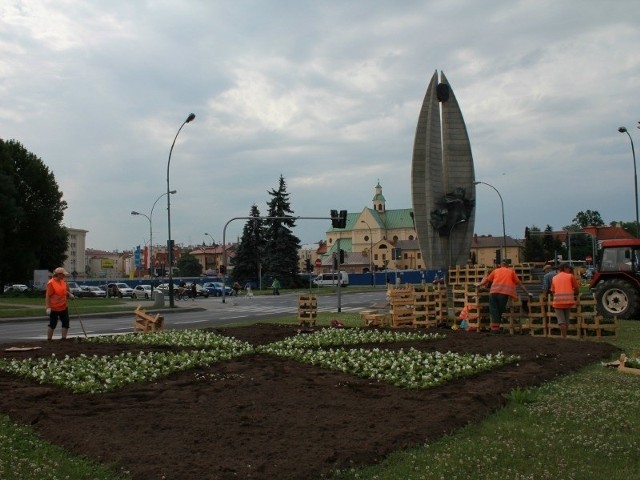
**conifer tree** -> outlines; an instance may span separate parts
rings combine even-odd
[[[300,240],[291,232],[295,225],[295,221],[291,207],[284,177],[280,175],[278,189],[268,192],[272,198],[268,203],[268,217],[292,217],[288,218],[269,219],[265,221],[266,231],[266,242],[265,259],[263,271],[271,278],[278,278],[283,286],[289,286],[296,283],[297,275],[299,271],[298,264],[298,251],[300,247]]]
[[[234,266],[232,276],[233,280],[239,282],[243,285],[247,280],[258,280],[261,272],[261,268],[265,247],[265,240],[264,221],[260,216],[260,212],[257,205],[254,204],[251,208],[250,215],[251,219],[248,219],[243,229],[242,237],[236,249],[235,256],[232,260]]]

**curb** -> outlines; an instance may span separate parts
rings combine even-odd
[[[128,316],[134,316],[133,310],[127,311],[106,312],[100,313],[86,313],[80,314],[70,309],[69,315],[72,320],[79,317],[83,319],[98,318],[114,318]],[[184,313],[206,311],[207,309],[203,307],[175,307],[173,308],[161,308],[157,309],[153,308],[144,311],[148,313],[165,313],[169,312],[174,313]],[[0,318],[0,323],[23,322],[35,322],[48,321],[48,317],[45,315],[32,317],[20,317]]]

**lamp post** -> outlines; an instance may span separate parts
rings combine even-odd
[[[210,237],[212,241],[211,248],[215,247],[215,241],[213,237],[208,233],[204,233],[204,235]],[[207,263],[206,249],[205,251],[205,270],[208,270]],[[216,266],[215,259],[215,250],[214,253],[214,262],[213,266],[215,267]]]
[[[506,259],[507,252],[506,239],[505,216],[504,213],[504,204],[503,199],[499,191],[492,185],[488,183],[480,181],[475,181],[473,185],[483,184],[488,186],[492,188],[498,194],[501,204],[502,218],[503,240],[503,259]]]
[[[177,131],[170,149],[167,165],[167,209],[168,229],[167,252],[167,260],[169,271],[168,279],[169,285],[169,303],[170,307],[174,307],[174,296],[172,268],[173,264],[173,242],[171,238],[171,226],[170,203],[170,165],[172,152],[177,138],[184,125],[194,120],[195,118],[195,114],[191,113],[189,115]]]
[[[634,144],[631,136],[627,130],[626,127],[622,126],[617,130],[621,133],[626,133],[629,137],[631,144],[633,160],[634,170],[634,180],[635,196],[636,228],[636,237],[640,236],[638,205],[638,188],[636,168],[636,162]]]
[[[130,215],[137,215],[144,216],[149,222],[150,235],[149,248],[149,272],[152,277],[153,275],[153,242],[152,237],[153,233],[152,226],[152,217],[154,209],[157,203],[163,196],[167,195],[166,191],[158,197],[155,201],[151,209],[149,217],[142,213],[136,211],[132,211]],[[178,191],[173,190],[168,193],[174,194]],[[153,281],[151,284],[152,293],[153,291]]]
[[[372,232],[371,228],[368,223],[364,220],[360,220],[362,221],[360,222],[365,224],[369,230],[370,250],[369,249],[370,267],[370,272],[372,275],[373,285],[375,289],[376,284],[375,273],[373,269],[373,260],[372,239]]]
[[[215,246],[215,241],[213,237],[208,233],[204,233],[204,235],[210,237],[212,241],[211,247]]]

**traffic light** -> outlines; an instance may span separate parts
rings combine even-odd
[[[330,213],[331,221],[333,229],[334,228],[339,228],[340,221],[339,217],[338,212],[337,210],[331,210]]]
[[[495,252],[496,256],[495,257],[496,261],[496,265],[500,265],[502,260],[501,255],[501,251],[500,249],[496,249]]]
[[[340,249],[339,256],[340,264],[344,264],[345,262],[345,251],[342,249]]]
[[[336,210],[331,210],[330,215],[332,223],[332,228],[346,228],[347,216],[347,210],[342,210],[339,212]]]
[[[346,228],[347,214],[347,210],[341,210],[339,216],[340,220],[340,224],[338,228]]]

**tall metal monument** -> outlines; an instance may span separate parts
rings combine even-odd
[[[415,224],[421,251],[426,269],[444,268],[458,264],[466,264],[470,252],[475,220],[475,178],[472,154],[465,123],[454,93],[442,71],[439,82],[437,69],[429,84],[420,112],[415,135],[412,165],[412,199]]]

